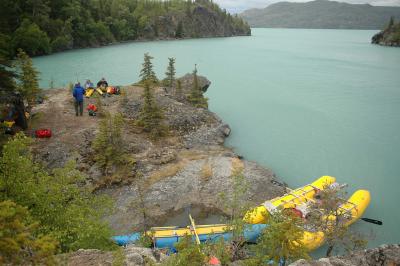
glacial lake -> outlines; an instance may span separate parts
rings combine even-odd
[[[104,75],[112,85],[130,84],[137,80],[145,52],[149,52],[154,58],[155,69],[159,77],[163,77],[169,57],[175,57],[178,76],[193,70],[196,63],[200,73],[213,82],[207,94],[210,99],[210,108],[232,127],[232,134],[226,142],[248,160],[253,160],[272,169],[281,179],[294,188],[310,182],[323,175],[334,175],[339,182],[349,184],[348,190],[350,194],[359,189],[369,189],[373,200],[364,217],[382,220],[385,225],[379,226],[360,221],[353,227],[368,233],[373,229],[373,236],[368,245],[372,247],[385,243],[400,243],[400,48],[383,47],[370,44],[370,39],[378,31],[341,30],[253,29],[253,37],[218,38],[174,41],[134,42],[99,48],[83,49],[34,58],[34,64],[41,73],[41,87],[48,87],[52,79],[56,86],[63,86],[78,79],[82,82],[88,78],[96,82]]]

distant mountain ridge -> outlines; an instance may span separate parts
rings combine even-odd
[[[274,4],[262,9],[249,9],[240,14],[252,27],[290,28],[305,28],[328,29],[381,29],[385,27],[390,17],[394,17],[396,19],[400,19],[400,7],[390,6],[372,6],[368,4],[351,4],[340,2],[324,0],[318,0],[304,3],[286,2],[281,2]]]

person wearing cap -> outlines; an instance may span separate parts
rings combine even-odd
[[[87,80],[86,81],[85,86],[85,90],[92,89],[94,89],[94,85],[89,79]]]
[[[104,76],[97,84],[97,88],[102,88],[100,89],[104,90],[108,87],[108,83],[105,79]]]
[[[73,96],[75,99],[74,103],[76,116],[78,116],[78,107],[79,109],[79,113],[81,117],[83,114],[83,101],[85,93],[85,89],[81,86],[80,82],[77,82],[74,87],[73,92]]]

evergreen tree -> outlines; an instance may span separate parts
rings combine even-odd
[[[192,89],[189,96],[188,97],[188,101],[193,105],[197,107],[204,108],[208,108],[208,99],[203,96],[203,93],[200,88],[198,82],[197,69],[196,65],[195,68],[193,72],[193,82]]]
[[[181,80],[178,79],[177,81],[177,85],[176,90],[175,92],[178,99],[181,100],[184,98],[183,92],[182,89],[182,85]]]
[[[142,109],[139,116],[138,125],[143,127],[147,132],[150,132],[151,137],[155,139],[164,136],[166,133],[167,128],[163,123],[163,117],[164,119],[163,112],[157,104],[154,98],[149,82],[145,82],[143,95],[144,101]]]
[[[8,101],[10,95],[14,92],[16,87],[15,84],[14,79],[16,76],[15,72],[12,69],[12,63],[9,57],[9,49],[7,41],[6,36],[0,33],[0,102],[4,102]]]
[[[175,58],[169,58],[169,63],[166,74],[166,79],[168,87],[172,87],[175,80],[175,73],[176,75],[175,66]]]
[[[182,21],[179,21],[177,27],[175,34],[175,37],[178,38],[183,38],[184,36],[183,28],[183,24]]]
[[[30,57],[21,49],[19,49],[18,52],[16,64],[16,68],[18,73],[18,79],[19,81],[17,85],[17,89],[28,103],[31,106],[34,102],[36,98],[40,91],[39,87],[38,78],[38,71],[34,68],[33,63]]]
[[[387,27],[387,28],[391,28],[394,24],[394,17],[392,16],[391,15],[389,23]]]
[[[363,248],[366,246],[367,242],[362,234],[352,231],[347,224],[349,213],[342,211],[344,210],[339,207],[346,202],[346,195],[343,185],[328,187],[318,193],[318,200],[314,201],[310,206],[307,220],[308,226],[314,229],[314,230],[323,232],[325,236],[325,241],[328,247],[326,253],[327,257],[331,256],[334,249],[339,247],[348,252],[355,251],[353,250]],[[335,217],[331,219],[326,219],[326,217]]]
[[[154,58],[147,53],[145,53],[144,56],[144,62],[142,65],[143,67],[140,73],[141,81],[143,83],[147,81],[151,83],[157,83],[158,81],[158,80],[155,73],[153,69],[153,65],[151,61]]]
[[[92,144],[95,154],[94,158],[96,162],[104,172],[107,175],[113,167],[124,164],[127,160],[126,159],[126,154],[124,151],[124,142],[122,138],[122,130],[124,123],[123,117],[119,113],[113,116],[109,113],[104,113],[104,118],[100,121],[99,132],[96,137]]]
[[[304,232],[302,220],[291,212],[277,211],[270,216],[267,229],[266,227],[259,238],[257,243],[254,247],[254,257],[246,261],[246,265],[250,266],[267,265],[271,265],[271,260],[275,263],[272,265],[284,265],[302,258],[309,258],[307,251],[301,241]]]
[[[9,200],[0,202],[0,265],[53,265],[55,261],[53,256],[57,249],[57,242],[49,236],[38,236],[38,231],[39,223],[33,222],[31,217],[27,208],[21,206]]]

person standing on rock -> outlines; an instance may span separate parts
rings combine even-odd
[[[73,96],[75,99],[74,103],[76,116],[78,116],[78,110],[79,108],[79,113],[81,117],[83,114],[83,101],[85,93],[85,89],[81,86],[80,82],[77,82],[74,87],[73,92]]]

